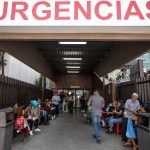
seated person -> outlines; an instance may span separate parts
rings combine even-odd
[[[33,135],[32,128],[33,130],[33,124],[35,126],[35,130],[36,132],[40,132],[40,129],[38,129],[39,121],[39,117],[40,119],[39,114],[38,103],[35,101],[31,101],[31,106],[24,106],[22,113],[22,117],[23,115],[24,119],[25,117],[29,125],[30,129],[30,135]]]
[[[40,103],[39,107],[40,115],[40,124],[44,123],[42,124],[46,125],[49,124],[48,115],[46,109],[45,111],[46,105],[45,103]]]
[[[33,135],[32,129],[33,125],[33,121],[30,115],[30,111],[28,110],[30,110],[29,105],[28,107],[27,105],[23,107],[22,114],[22,118],[23,116],[26,120],[29,126],[30,134],[31,135]]]
[[[122,122],[122,120],[124,109],[124,104],[121,100],[119,103],[118,101],[118,104],[116,108],[117,109],[113,111],[114,115],[110,117],[109,122],[109,126],[110,128],[105,132],[109,133],[112,133],[113,131],[114,123],[118,123]]]
[[[114,111],[116,107],[117,103],[117,101],[115,101],[111,104],[109,104],[109,105],[106,109],[105,114],[103,116],[105,123],[105,127],[106,129],[109,128],[109,119],[112,118],[110,117],[114,115]]]
[[[31,105],[30,112],[31,117],[34,123],[35,129],[36,132],[40,132],[41,131],[38,127],[40,119],[40,114],[39,107],[37,101],[33,101],[35,100],[31,101]]]
[[[50,115],[53,120],[56,116],[56,109],[53,105],[52,101],[48,100],[46,100],[45,103],[45,109],[48,115]]]

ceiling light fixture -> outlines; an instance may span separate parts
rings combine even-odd
[[[67,73],[75,74],[79,73],[79,71],[67,71]]]
[[[63,58],[63,60],[82,60],[82,58]]]
[[[81,63],[75,62],[66,62],[66,65],[81,65]]]
[[[64,45],[84,45],[88,43],[86,42],[58,42],[59,44]]]
[[[79,66],[66,66],[67,69],[79,69],[81,67]]]

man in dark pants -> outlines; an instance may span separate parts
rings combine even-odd
[[[57,90],[52,98],[52,101],[54,106],[56,110],[56,114],[58,117],[59,113],[59,108],[60,96],[59,97]]]
[[[127,124],[128,120],[127,118],[122,118],[122,136],[121,134],[122,138],[122,141],[127,142],[126,132],[127,128]]]

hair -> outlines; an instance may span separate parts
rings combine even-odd
[[[29,105],[25,105],[25,107],[24,105],[22,109],[24,110],[29,107]]]
[[[137,93],[134,93],[131,95],[137,98],[139,97]]]

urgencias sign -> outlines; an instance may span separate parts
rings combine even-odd
[[[0,26],[150,26],[150,0],[0,0]]]

